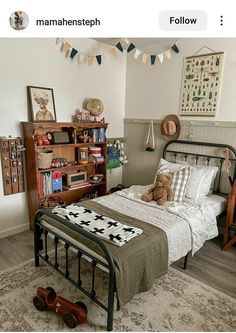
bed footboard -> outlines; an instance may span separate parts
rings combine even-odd
[[[104,310],[107,312],[107,331],[112,331],[113,327],[114,298],[115,290],[115,267],[114,260],[103,242],[96,236],[58,216],[45,209],[40,209],[36,211],[34,223],[35,223],[34,238],[35,262],[35,266],[38,267],[40,259],[44,260],[49,265],[69,281]],[[82,248],[73,244],[45,226],[41,224],[41,217],[45,215],[53,218],[56,222],[76,231],[84,237],[95,243],[99,248],[101,250],[106,261],[105,263]],[[105,304],[96,298],[95,277],[95,270],[98,265],[103,266],[108,272],[108,286],[107,303]],[[89,291],[84,288],[81,273],[81,259],[83,255],[88,256],[91,260],[92,275],[91,280],[91,290]],[[78,276],[76,281],[70,277],[69,261],[68,252],[69,248],[72,248],[77,254]],[[59,266],[58,259],[58,245],[60,241],[64,243],[65,259],[65,268],[63,269]],[[53,236],[54,244],[54,249],[52,254],[48,252],[48,236],[49,232]],[[44,253],[40,252],[44,249]]]

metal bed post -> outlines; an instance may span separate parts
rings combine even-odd
[[[189,251],[186,256],[184,258],[184,262],[183,269],[186,270],[187,269],[187,265],[189,253]]]
[[[115,273],[114,268],[113,266],[111,270],[109,273],[109,280],[108,297],[108,308],[107,325],[107,329],[108,331],[112,331],[113,329],[113,321],[114,303],[115,283]]]
[[[35,267],[39,267],[39,253],[40,249],[42,249],[41,232],[40,226],[37,224],[35,224],[34,235],[34,246],[35,262]]]

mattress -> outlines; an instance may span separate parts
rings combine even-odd
[[[192,250],[192,234],[191,227],[187,221],[177,214],[169,213],[164,211],[158,210],[154,204],[141,203],[140,200],[131,200],[126,197],[126,191],[120,191],[121,193],[117,193],[107,196],[100,197],[94,200],[103,205],[114,210],[120,211],[122,213],[139,219],[145,222],[154,224],[163,229],[166,233],[168,242],[169,256],[168,262],[170,264],[185,256],[188,252]],[[214,214],[215,217],[221,214],[226,209],[227,200],[223,197],[215,194],[208,197],[204,201],[204,207],[210,208]],[[46,221],[40,222],[46,227],[76,246],[81,247],[89,253],[98,258],[103,262],[106,260],[67,235],[63,232],[50,225]],[[209,230],[214,230],[209,234],[207,239],[214,238],[218,233],[216,223],[216,221],[214,226],[213,221],[209,221]],[[134,191],[142,192],[146,190],[145,186],[136,187]],[[208,222],[207,218],[204,222],[204,224]],[[203,231],[199,229],[199,235]],[[90,260],[87,256],[86,260]]]

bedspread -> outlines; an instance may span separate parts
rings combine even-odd
[[[154,202],[147,203],[141,200],[142,194],[146,193],[148,189],[151,185],[142,186],[140,185],[135,185],[125,190],[117,192],[111,195],[100,197],[94,200],[112,209],[133,217],[137,218],[147,223],[153,224],[164,230],[167,234],[169,254],[169,264],[183,257],[191,250],[193,255],[202,246],[205,240],[215,238],[218,234],[217,225],[215,215],[211,208],[205,203],[205,200],[197,202],[188,201],[184,204],[190,208],[185,213],[183,203],[177,204],[170,203],[167,208],[158,207],[156,203]]]
[[[111,254],[116,265],[116,283],[117,301],[118,308],[131,300],[133,296],[140,292],[148,291],[152,286],[156,278],[165,274],[168,268],[168,247],[166,234],[163,230],[150,224],[144,223],[138,219],[125,215],[110,209],[92,200],[80,204],[85,208],[92,210],[101,215],[106,216],[122,223],[142,229],[143,233],[137,237],[134,238],[120,248],[104,240],[107,248]],[[91,249],[101,255],[94,243],[82,237],[75,231],[58,223],[53,219],[45,215],[43,215],[41,219],[60,230],[64,232],[69,236],[75,239]]]

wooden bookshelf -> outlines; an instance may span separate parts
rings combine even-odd
[[[97,165],[93,162],[83,163],[79,163],[79,158],[78,156],[80,147],[97,146],[101,147],[101,153],[105,160],[106,159],[107,153],[107,142],[82,143],[78,142],[78,133],[85,130],[100,128],[107,128],[108,124],[106,123],[91,122],[85,123],[76,122],[70,123],[42,123],[22,122],[23,133],[24,137],[24,144],[26,148],[25,156],[26,160],[27,190],[30,228],[34,230],[34,215],[36,211],[40,206],[40,200],[47,198],[49,196],[60,196],[68,204],[79,201],[86,193],[92,193],[97,190],[99,196],[105,195],[107,190],[106,162]],[[54,170],[58,170],[63,172],[65,170],[76,170],[87,171],[88,176],[91,176],[97,173],[103,174],[104,176],[101,182],[95,184],[93,183],[85,187],[72,189],[54,193],[39,198],[37,184],[37,174],[40,173],[53,171]],[[42,169],[38,169],[37,160],[37,153],[45,148],[49,148],[53,150],[53,157],[58,158],[65,158],[69,161],[77,161],[76,165],[65,166],[57,168]],[[38,145],[35,139],[37,135],[45,134],[48,132],[55,132],[58,131],[66,131],[69,133],[70,143],[62,144]]]

